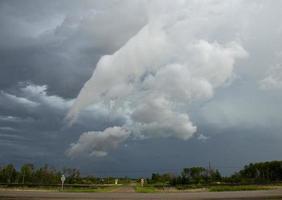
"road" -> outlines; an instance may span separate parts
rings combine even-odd
[[[263,199],[282,199],[282,190],[253,191],[227,192],[205,192],[167,193],[152,193],[148,194],[142,193],[122,192],[106,193],[74,193],[52,192],[26,191],[5,191],[1,190],[0,193],[0,200],[43,200],[65,200],[69,199],[82,200],[91,200],[89,199],[98,200],[108,200],[112,199],[127,200],[143,200],[147,199],[158,200],[180,200],[189,199],[193,200],[208,199],[233,199],[231,200],[240,199],[254,199],[258,200]]]

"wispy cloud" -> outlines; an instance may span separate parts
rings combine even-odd
[[[271,67],[268,71],[266,77],[259,81],[259,88],[263,90],[277,90],[282,89],[282,66],[281,64],[277,64],[275,67]]]
[[[0,127],[0,130],[3,131],[8,131],[17,132],[18,130],[14,128],[10,127]]]
[[[71,107],[72,104],[74,100],[72,99],[65,99],[61,97],[54,95],[48,95],[47,91],[48,89],[47,85],[37,85],[28,83],[24,85],[26,86],[21,86],[17,91],[17,95],[5,91],[1,91],[0,98],[0,100],[7,100],[20,105],[27,107],[33,108],[37,107],[44,106],[52,107],[58,109],[66,110]],[[10,120],[15,119],[15,118],[10,117]],[[8,118],[5,119],[8,120]]]
[[[39,106],[39,103],[32,101],[24,97],[19,97],[15,95],[7,93],[3,91],[1,91],[1,95],[8,100],[13,102],[17,104],[20,104],[24,106],[31,107],[35,107]]]

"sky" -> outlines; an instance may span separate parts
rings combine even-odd
[[[85,175],[110,176],[130,176],[134,177],[147,176],[154,172],[170,172],[179,173],[182,168],[196,166],[207,167],[210,161],[212,167],[217,168],[225,175],[229,175],[250,162],[273,160],[282,160],[282,119],[281,115],[282,105],[282,26],[280,22],[282,1],[272,0],[185,0],[107,0],[103,1],[95,0],[62,0],[56,1],[34,0],[19,1],[13,0],[0,0],[0,165],[11,163],[19,166],[25,163],[33,163],[39,166],[46,163],[59,169],[65,166],[77,168]]]

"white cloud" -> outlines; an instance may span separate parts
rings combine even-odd
[[[54,95],[50,95],[47,93],[47,89],[48,89],[47,85],[43,85],[25,84],[27,85],[23,86],[16,91],[17,95],[5,91],[1,91],[0,96],[0,104],[2,100],[4,102],[8,101],[13,103],[16,105],[30,109],[37,109],[43,106],[48,107],[55,109],[59,109],[65,111],[69,109],[73,103],[74,99],[65,99],[59,96]],[[10,117],[9,120],[16,120],[16,118]],[[5,118],[0,118],[1,119],[5,120],[4,119]],[[8,120],[7,116],[6,120]]]
[[[64,98],[54,95],[48,95],[47,93],[47,89],[48,89],[47,85],[39,85],[29,84],[22,88],[21,87],[21,92],[22,90],[24,96],[28,98],[38,102],[38,103],[52,107],[59,109],[67,109],[72,105],[73,101],[73,100],[64,99]]]
[[[270,70],[268,72],[266,77],[259,82],[259,88],[263,90],[271,90],[282,89],[282,65],[277,65],[274,67],[270,68]]]
[[[74,157],[79,155],[83,153],[86,153],[90,155],[94,155],[99,157],[104,156],[106,156],[108,151],[115,148],[129,137],[129,132],[125,129],[121,127],[110,127],[112,128],[108,128],[101,132],[99,131],[94,131],[83,133],[80,137],[77,143],[71,144],[71,148],[66,151],[67,155]]]
[[[133,122],[132,133],[137,137],[145,138],[150,137],[175,137],[186,140],[192,137],[195,132],[197,128],[191,122],[187,113],[173,111],[171,103],[163,98],[154,97],[148,98],[138,105],[132,114],[131,118]]]
[[[105,55],[100,59],[92,76],[85,84],[68,115],[71,121],[75,120],[80,111],[93,104],[101,104],[109,105],[110,111],[122,113],[128,120],[124,126],[130,130],[135,137],[175,137],[188,140],[196,132],[196,128],[191,121],[186,110],[190,102],[207,100],[212,97],[215,89],[222,86],[232,77],[235,60],[247,56],[247,52],[234,38],[227,42],[221,43],[214,40],[210,41],[207,35],[212,33],[216,27],[225,23],[225,18],[229,16],[229,11],[236,7],[236,2],[219,4],[215,1],[204,1],[200,3],[196,1],[180,1],[172,2],[154,1],[148,4],[148,23],[122,47],[112,55]],[[80,141],[75,148],[79,148]],[[90,145],[83,145],[83,149]]]
[[[197,138],[198,140],[205,141],[209,139],[210,138],[202,134],[199,134]]]

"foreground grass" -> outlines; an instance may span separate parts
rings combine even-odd
[[[213,185],[215,186],[188,185],[172,187],[167,186],[165,187],[161,187],[158,185],[147,185],[143,187],[139,186],[134,186],[135,192],[141,193],[145,193],[168,192],[179,192],[183,191],[188,192],[196,192],[194,191],[200,192],[207,191],[212,192],[235,191],[244,191],[265,190],[282,189],[282,184],[274,184],[272,185],[238,185],[234,186],[230,185]],[[119,191],[122,186],[98,186],[96,187],[65,187],[63,191],[58,187],[38,187],[34,188],[30,187],[16,187],[10,188],[4,187],[0,187],[0,193],[2,189],[3,190],[12,190],[35,191],[39,191],[70,192],[77,193],[81,192],[92,193],[103,193]]]
[[[232,186],[228,186],[220,185],[218,186],[213,186],[209,187],[209,191],[211,192],[215,192],[232,191],[246,191],[263,190],[269,190],[274,189],[273,187],[269,186],[252,185],[244,185]]]
[[[13,191],[35,191],[58,192],[78,192],[76,193],[83,192],[111,192],[120,187],[118,186],[106,186],[102,187],[65,187],[62,191],[60,187],[9,187],[0,187],[0,193],[1,191],[1,190],[6,191],[10,190]]]
[[[278,189],[273,186],[259,185],[243,185],[233,186],[220,185],[216,186],[204,187],[198,186],[177,188],[174,188],[177,190],[170,190],[175,192],[180,191],[195,191],[195,189],[199,189],[199,193],[201,188],[204,191],[215,192],[234,191],[250,191],[261,190],[265,190]],[[153,186],[146,186],[144,187],[136,186],[135,189],[136,192],[143,193],[149,193],[162,192],[162,190],[160,190],[157,188]]]
[[[117,189],[117,187],[112,186],[110,187],[106,187],[90,188],[67,188],[62,191],[60,190],[62,192],[79,192],[77,193],[82,192],[111,192],[115,189]]]
[[[155,187],[151,186],[147,186],[143,187],[139,186],[136,186],[135,189],[136,192],[143,193],[152,193],[157,192],[157,189]]]

